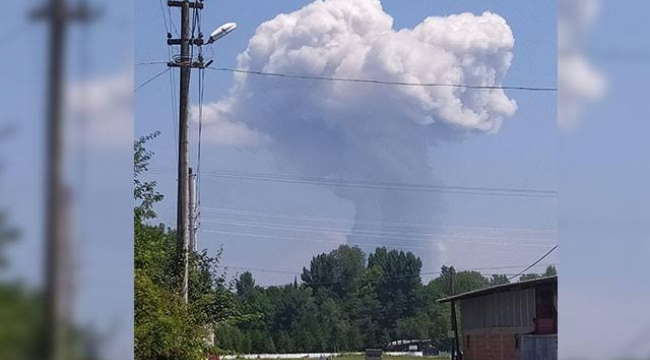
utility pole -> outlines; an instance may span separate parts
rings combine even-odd
[[[45,257],[44,276],[45,280],[44,339],[44,356],[50,360],[66,360],[69,356],[69,327],[71,323],[71,288],[70,284],[71,274],[66,271],[66,267],[70,260],[68,256],[71,245],[70,235],[68,191],[64,183],[64,141],[63,116],[65,81],[66,30],[70,22],[88,22],[95,16],[84,1],[74,8],[69,8],[65,0],[50,0],[47,4],[31,13],[33,20],[45,21],[49,22],[49,53],[47,95],[47,109],[45,135],[46,150],[45,171],[46,176],[45,191]]]
[[[203,3],[198,1],[190,2],[189,0],[175,1],[169,0],[168,6],[181,8],[181,39],[168,39],[168,45],[180,45],[180,56],[168,64],[169,67],[180,67],[180,102],[179,111],[178,176],[177,201],[177,240],[179,247],[179,259],[182,266],[182,273],[181,294],[185,302],[188,302],[189,273],[189,180],[188,127],[188,118],[190,75],[191,69],[204,67],[201,59],[194,63],[190,51],[190,46],[203,44],[201,37],[197,39],[191,38],[190,25],[190,8],[203,9]]]
[[[452,339],[451,360],[456,360],[456,347],[455,338],[456,336],[454,324],[455,322],[455,311],[454,302],[453,299],[450,303],[451,311],[451,316],[450,323],[452,327],[453,335],[448,336]],[[452,265],[450,268],[449,291],[450,296],[455,296],[454,281],[454,276],[455,270]]]
[[[453,334],[453,340],[451,358],[453,360],[462,360],[462,354],[460,350],[460,346],[457,322],[456,310],[455,301],[452,300],[450,303],[451,307],[451,323]],[[455,296],[455,269],[451,266],[450,273],[450,296]]]

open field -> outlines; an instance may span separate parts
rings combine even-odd
[[[424,357],[402,356],[392,356],[384,355],[382,359],[385,360],[420,360],[418,359],[427,360],[448,360],[451,358],[447,356]],[[342,355],[344,356],[335,357],[334,360],[364,360],[366,356],[362,355]]]
[[[451,358],[448,356],[432,356],[434,357],[426,356],[422,357],[404,356],[394,356],[384,355],[382,360],[443,360],[448,360]],[[341,356],[337,356],[332,359],[334,360],[365,360],[365,355],[343,355]],[[304,360],[304,358],[295,358],[293,359],[285,359],[288,360]]]

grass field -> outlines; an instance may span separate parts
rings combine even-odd
[[[423,357],[401,356],[392,356],[384,355],[382,359],[385,360],[419,360],[417,359],[426,360],[448,360],[451,358],[447,356]],[[364,360],[366,356],[362,355],[344,355],[333,358],[333,360]],[[293,360],[298,360],[297,358]]]
[[[451,356],[422,356],[418,357],[410,356],[393,356],[384,354],[382,358],[384,360],[449,360]],[[365,360],[365,356],[361,354],[350,354],[348,355],[342,355],[332,358],[332,360]],[[282,357],[282,360],[318,360],[318,358],[313,358],[309,359],[296,354],[296,357]],[[235,355],[230,358],[231,360],[244,359],[244,357]],[[248,359],[256,359],[254,358],[248,357]]]

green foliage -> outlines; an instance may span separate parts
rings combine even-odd
[[[0,323],[4,325],[0,327],[0,359],[19,360],[17,359],[33,358],[38,355],[35,348],[35,344],[38,344],[38,335],[41,331],[42,321],[42,317],[40,311],[42,304],[37,294],[28,290],[17,284],[0,284]]]
[[[6,246],[13,242],[17,239],[18,235],[17,230],[9,225],[8,221],[8,217],[6,212],[0,211],[0,270],[1,270],[8,265],[8,261],[5,256],[5,250]]]
[[[156,137],[158,132],[140,139],[134,143],[134,195],[136,202],[134,213],[135,320],[135,359],[140,360],[194,360],[205,359],[208,353],[215,351],[207,341],[211,328],[220,324],[236,324],[254,318],[243,311],[235,294],[225,286],[225,278],[217,272],[221,251],[212,256],[206,252],[189,254],[189,302],[185,303],[179,295],[179,249],[177,244],[175,231],[162,225],[151,225],[146,221],[155,219],[154,204],[164,198],[155,189],[156,183],[139,180],[139,176],[147,170],[148,163],[153,154],[144,147],[146,142]]]
[[[557,270],[555,266],[553,265],[549,265],[546,269],[544,274],[542,275],[545,276],[553,276],[557,275]]]
[[[153,205],[157,202],[162,201],[163,195],[155,190],[156,185],[156,181],[144,181],[140,179],[140,175],[147,171],[150,160],[154,154],[145,148],[145,143],[159,136],[160,132],[156,131],[148,135],[140,137],[134,144],[134,199],[138,202],[135,209],[135,218],[143,221],[148,219],[152,219],[156,217],[156,213],[153,209]]]
[[[235,282],[238,301],[251,312],[260,315],[256,318],[238,323],[223,325],[217,328],[218,347],[235,353],[304,352],[353,352],[375,347],[384,348],[391,340],[408,339],[430,339],[439,350],[449,350],[447,331],[450,327],[450,308],[448,304],[440,304],[436,301],[451,294],[450,279],[453,273],[455,285],[454,294],[476,290],[481,288],[509,283],[508,275],[498,274],[487,277],[476,271],[457,271],[452,267],[442,266],[440,275],[426,284],[422,284],[420,274],[422,262],[411,253],[381,248],[370,254],[366,263],[365,256],[358,248],[344,245],[328,253],[324,253],[313,257],[308,267],[303,268],[300,285],[293,283],[265,288],[258,286],[251,272],[242,273]],[[551,273],[555,269],[549,268],[545,274]]]
[[[527,281],[537,279],[541,277],[553,276],[557,275],[557,270],[555,266],[553,265],[549,265],[543,274],[532,273],[524,274],[520,276],[519,281]]]
[[[527,281],[536,279],[541,277],[540,275],[535,273],[530,273],[532,274],[525,274],[520,277],[520,281]]]
[[[265,288],[256,285],[253,275],[248,272],[241,274],[235,283],[239,302],[258,317],[235,325],[230,324],[218,326],[216,334],[219,348],[238,353],[353,351],[361,351],[366,348],[384,347],[392,340],[410,338],[430,338],[441,350],[447,346],[447,332],[450,316],[448,306],[435,302],[448,293],[448,283],[444,283],[453,269],[443,267],[443,275],[423,286],[420,276],[422,262],[411,253],[379,248],[365,260],[365,254],[359,248],[343,245],[329,253],[317,255],[312,260],[308,268],[303,268],[301,285],[290,284]],[[476,273],[458,273],[462,288],[470,289],[488,284],[488,280]]]
[[[509,279],[507,275],[499,274],[493,274],[489,281],[490,286],[493,286],[506,284],[510,283]]]
[[[135,312],[135,359],[202,359],[206,345],[204,340],[207,332],[198,325],[189,308],[179,296],[154,283],[144,272],[136,269],[134,302]]]
[[[156,218],[152,206],[163,198],[155,189],[155,182],[140,181],[137,177],[146,170],[152,153],[145,150],[144,143],[156,137],[156,133],[136,141],[135,146],[135,193],[136,205],[134,214],[136,287],[135,341],[136,360],[201,359],[212,349],[204,342],[209,330],[213,328],[217,347],[221,353],[244,353],[351,352],[371,348],[383,348],[392,340],[419,338],[431,340],[441,350],[448,350],[447,330],[450,326],[450,310],[448,304],[440,304],[436,301],[451,294],[450,277],[455,276],[455,294],[510,282],[507,276],[496,274],[489,278],[476,271],[457,271],[452,267],[443,266],[439,276],[425,285],[421,279],[422,261],[410,252],[378,248],[367,257],[359,248],[343,245],[333,251],[314,256],[308,266],[303,268],[299,283],[297,278],[287,285],[264,287],[258,286],[251,272],[244,272],[228,286],[219,269],[220,250],[214,256],[206,253],[190,253],[189,304],[185,304],[178,295],[178,249],[175,232],[162,225],[151,225],[151,220]],[[549,267],[547,274],[556,270]]]
[[[20,281],[12,282],[5,282],[0,279],[0,360],[16,360],[45,358],[43,342],[43,335],[45,330],[43,312],[46,305],[40,292],[24,286]],[[71,360],[93,360],[98,358],[98,345],[99,338],[90,328],[81,328],[73,324],[67,324],[70,337],[65,346],[67,358]],[[0,210],[0,274],[8,265],[8,260],[5,255],[6,246],[18,240],[19,231],[9,224],[7,213]]]

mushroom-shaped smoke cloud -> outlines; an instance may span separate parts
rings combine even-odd
[[[287,79],[238,73],[228,98],[207,105],[203,113],[212,143],[264,148],[277,155],[282,162],[305,174],[380,181],[432,183],[433,175],[428,163],[428,152],[440,139],[458,138],[469,132],[497,132],[504,119],[516,113],[517,105],[500,89],[474,89],[444,86],[398,86],[344,82]],[[325,0],[312,3],[293,13],[280,15],[262,24],[250,40],[248,47],[238,58],[238,67],[245,70],[335,78],[376,79],[384,81],[429,84],[458,84],[499,87],[511,64],[514,39],[511,29],[501,16],[488,12],[478,15],[466,13],[444,17],[429,17],[412,29],[393,30],[393,20],[376,0]],[[355,202],[358,220],[369,219],[387,222],[431,222],[440,206],[430,195],[390,190],[340,189],[336,193]],[[347,240],[355,238],[356,226]]]

